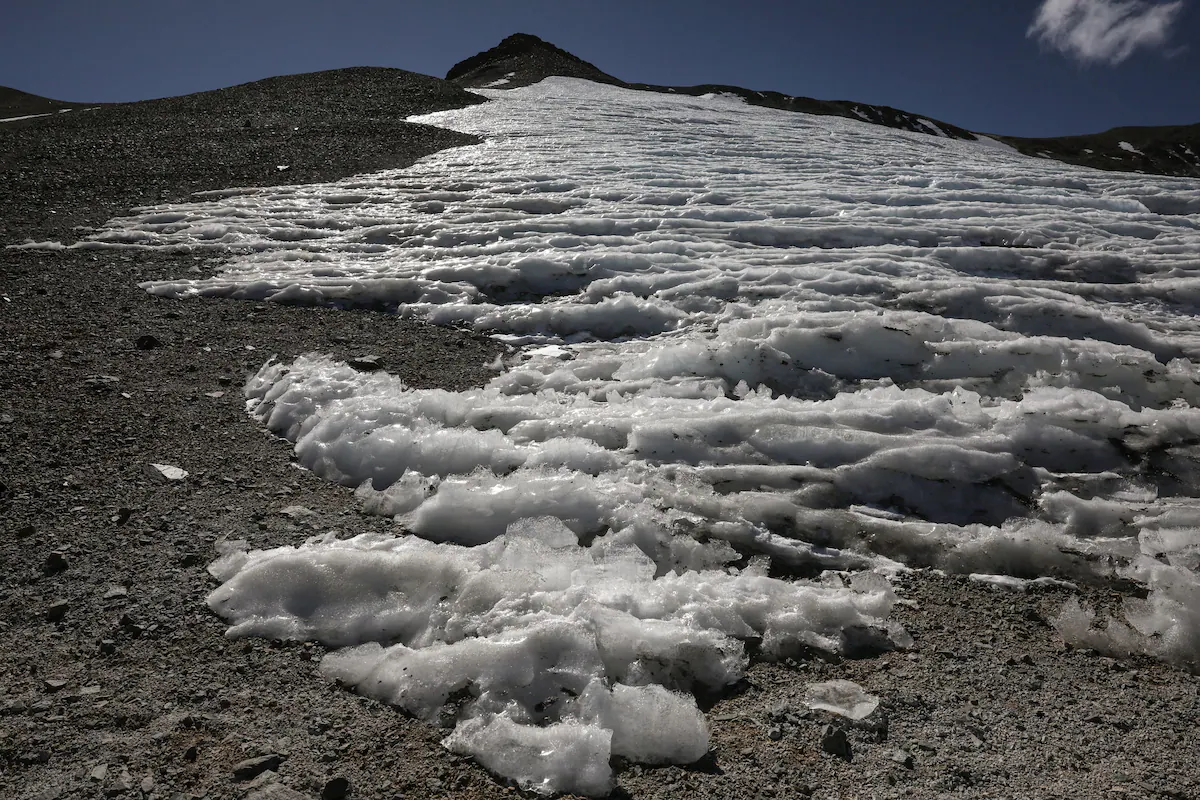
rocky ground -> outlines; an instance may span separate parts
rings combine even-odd
[[[386,315],[219,301],[166,302],[136,288],[139,281],[211,270],[215,265],[195,257],[92,251],[39,252],[0,250],[0,758],[0,798],[485,798],[517,795],[473,763],[440,748],[441,730],[321,681],[315,671],[322,650],[313,644],[230,640],[203,600],[215,584],[205,570],[222,539],[245,539],[257,547],[293,543],[317,532],[387,530],[389,522],[357,513],[349,492],[295,467],[287,444],[267,435],[244,412],[240,386],[273,353],[284,359],[313,350],[348,357],[371,355],[415,386],[461,387],[484,382],[499,346],[475,335],[405,322]],[[658,768],[618,765],[619,797],[702,797],[1200,797],[1195,731],[1200,727],[1200,678],[1150,661],[1121,662],[1064,647],[1048,622],[1070,593],[1061,587],[1018,592],[922,571],[902,580],[899,619],[917,640],[913,649],[855,661],[833,657],[754,665],[745,684],[707,704],[713,748],[700,765]],[[236,184],[319,180],[403,164],[464,137],[396,121],[403,115],[471,101],[455,87],[433,79],[380,69],[301,77],[238,92],[64,114],[0,127],[0,241],[69,240],[129,207]],[[882,698],[880,710],[854,725],[806,709],[801,699],[808,682],[849,678]],[[1128,587],[1083,587],[1091,602],[1111,608]],[[153,462],[183,468],[188,477],[173,481],[147,471]]]

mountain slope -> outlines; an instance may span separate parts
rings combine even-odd
[[[701,96],[708,94],[732,94],[752,105],[819,115],[849,118],[896,129],[954,139],[975,140],[981,135],[948,123],[895,108],[838,100],[822,100],[726,85],[708,84],[685,87],[626,82],[535,36],[515,33],[493,48],[456,64],[448,73],[446,79],[468,88],[514,88],[530,85],[550,76],[575,77],[637,90]],[[1118,128],[1100,134],[1047,138],[993,136],[1027,155],[1111,171],[1133,171],[1176,176],[1200,176],[1200,125],[1156,127]]]
[[[1097,134],[1046,138],[997,137],[1027,155],[1048,157],[1065,162],[1107,170],[1140,171],[1155,174],[1200,177],[1200,124],[1179,126],[1121,127]]]
[[[78,107],[82,104],[65,102],[44,97],[8,87],[0,86],[0,119],[30,115],[53,113],[59,111]]]
[[[666,86],[624,81],[534,35],[518,33],[505,38],[499,45],[456,64],[448,71],[446,79],[465,87],[512,89],[536,83],[550,76],[573,77],[637,90],[696,96],[711,94],[733,94],[752,105],[822,115],[857,119],[893,128],[949,138],[973,140],[975,135],[959,127],[889,107],[842,101],[829,101],[793,96],[771,91],[757,91],[729,85],[709,84],[690,86]]]
[[[391,535],[315,540],[297,530],[289,548],[248,548],[218,564],[210,607],[238,634],[319,642],[338,651],[324,657],[322,675],[451,728],[445,746],[537,791],[654,797],[755,796],[741,787],[706,785],[652,795],[634,790],[629,762],[688,764],[708,753],[724,775],[747,774],[747,749],[701,719],[706,697],[730,700],[749,660],[794,655],[804,667],[779,667],[782,685],[809,683],[815,647],[831,661],[904,644],[885,577],[898,562],[1004,586],[984,603],[996,622],[958,635],[947,659],[918,618],[896,673],[872,670],[863,687],[885,704],[889,742],[851,728],[855,775],[834,775],[818,749],[821,720],[781,713],[747,729],[773,757],[800,743],[787,768],[820,785],[885,797],[888,777],[861,765],[898,765],[890,751],[915,740],[952,743],[902,755],[913,796],[943,796],[947,772],[965,769],[977,794],[1040,797],[1063,793],[1055,781],[1081,781],[1070,796],[1102,797],[1127,774],[1161,773],[1195,727],[1194,684],[1169,683],[1175,718],[1097,691],[1045,653],[1051,644],[1200,665],[1192,544],[1176,532],[1200,511],[1198,281],[1186,271],[1200,238],[1192,219],[1147,213],[1146,197],[1191,202],[1193,181],[1091,171],[985,144],[913,135],[827,116],[776,113],[724,98],[653,94],[556,77],[420,120],[482,138],[486,144],[332,186],[296,186],[141,209],[87,238],[86,247],[211,253],[231,259],[211,277],[176,274],[140,286],[186,306],[225,298],[377,309],[492,334],[518,347],[484,389],[415,391],[405,379],[316,355],[267,364],[246,383],[248,407],[264,426],[294,444],[297,465],[356,491],[364,510],[400,524]],[[991,636],[1012,597],[1058,591],[1016,649],[1043,643],[1027,660]],[[1089,595],[1089,587],[1144,593],[1125,621],[1093,631]],[[980,735],[960,749],[962,695],[973,699]],[[1094,700],[1121,704],[1122,727],[1097,725]],[[1068,778],[1045,755],[1059,743],[1080,754]],[[848,580],[804,581],[826,568],[857,573]],[[1042,743],[1046,699],[1061,725]],[[1131,726],[1149,745],[1125,755]],[[1193,769],[1162,794],[1196,783]],[[923,682],[913,671],[939,657]],[[855,679],[840,663],[827,677]]]
[[[94,205],[103,210],[92,218],[76,218],[64,211],[51,215],[35,213],[29,204],[17,205],[0,216],[0,243],[31,234],[75,239],[72,226],[96,224],[130,207],[202,190],[330,180],[350,175],[406,166],[417,158],[442,149],[475,141],[467,135],[403,121],[409,116],[484,102],[480,97],[444,80],[397,69],[354,68],[272,78],[202,93],[130,103],[109,104],[95,109],[0,125],[0,182],[10,196],[33,198],[62,210],[76,207],[79,193],[95,191]]]

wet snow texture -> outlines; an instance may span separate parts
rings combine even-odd
[[[739,640],[762,638],[768,653],[802,645],[836,650],[869,635],[882,640],[892,596],[881,576],[865,572],[854,586],[767,578],[754,556],[770,556],[774,576],[901,563],[1028,578],[1121,573],[1149,583],[1150,598],[1100,630],[1088,608],[1068,607],[1057,624],[1069,641],[1118,652],[1141,651],[1193,664],[1200,649],[1197,568],[1200,339],[1200,217],[1151,211],[1195,210],[1200,194],[1189,181],[1087,171],[989,146],[887,130],[854,121],[751,108],[733,100],[639,93],[564,78],[488,95],[494,102],[419,120],[488,137],[486,143],[432,155],[412,168],[323,185],[215,194],[196,204],[146,209],[81,243],[86,247],[167,247],[238,254],[212,279],[146,284],[148,292],[394,308],[398,313],[493,332],[525,348],[488,387],[470,392],[418,391],[315,355],[287,365],[269,364],[246,386],[252,412],[295,445],[301,464],[354,488],[370,510],[391,515],[425,539],[314,541],[293,549],[226,556],[212,604],[240,633],[307,638],[356,647],[328,658],[327,673],[427,717],[463,688],[472,690],[448,745],[540,791],[604,791],[610,752],[648,761],[688,761],[703,753],[704,732],[690,699],[652,686],[687,692],[734,682],[745,659]],[[627,724],[628,708],[657,708],[665,730],[650,739]]]

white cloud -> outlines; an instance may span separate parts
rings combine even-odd
[[[1044,0],[1026,34],[1085,64],[1098,63],[1119,64],[1140,48],[1160,46],[1166,42],[1172,27],[1184,5],[1184,0],[1154,4],[1138,0]]]

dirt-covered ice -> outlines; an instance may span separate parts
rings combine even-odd
[[[294,444],[302,466],[358,490],[359,500],[420,538],[317,540],[274,551],[226,554],[213,570],[225,582],[210,602],[242,634],[316,639],[345,649],[327,658],[325,673],[420,715],[458,714],[448,745],[539,791],[604,792],[611,753],[650,762],[695,760],[708,737],[688,692],[737,681],[749,640],[768,654],[796,646],[838,649],[871,636],[877,646],[903,645],[905,634],[886,620],[893,597],[883,574],[907,564],[1021,579],[1122,576],[1146,582],[1150,595],[1101,628],[1089,608],[1069,603],[1056,623],[1067,640],[1117,653],[1141,652],[1192,665],[1200,659],[1200,499],[1200,272],[1200,191],[1188,180],[1089,171],[989,146],[747,106],[725,97],[670,97],[557,78],[419,120],[484,136],[486,143],[435,154],[411,168],[328,184],[216,193],[198,203],[141,209],[77,246],[173,248],[234,255],[213,278],[145,284],[149,292],[372,307],[496,334],[519,348],[488,387],[468,392],[419,391],[318,355],[266,366],[246,385],[251,411]],[[627,721],[633,708],[662,729],[652,736]],[[824,569],[857,570],[858,577],[813,579]]]

